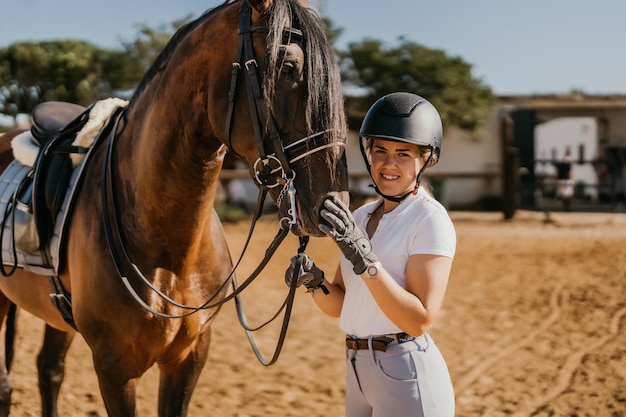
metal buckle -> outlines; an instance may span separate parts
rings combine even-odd
[[[254,179],[258,184],[267,188],[274,188],[280,185],[285,185],[288,179],[283,166],[279,159],[273,155],[267,155],[265,159],[258,158],[253,165],[253,171]],[[273,178],[274,183],[268,182]]]
[[[398,343],[398,344],[414,340],[415,338],[405,333],[399,333],[397,334],[389,334],[384,336],[390,340],[389,344],[390,343]]]
[[[258,63],[257,65],[256,59],[253,58],[245,62],[244,65],[247,71],[250,71],[250,68],[253,64],[255,68],[258,68]]]

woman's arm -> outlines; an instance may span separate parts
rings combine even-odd
[[[345,288],[344,286],[340,267],[338,266],[331,284],[326,278],[322,284],[329,290],[327,295],[321,288],[313,293],[313,298],[318,307],[326,314],[332,317],[339,317],[341,312],[345,293]]]
[[[452,259],[447,257],[435,255],[413,255],[409,257],[406,269],[406,289],[401,287],[385,270],[383,265],[376,276],[369,278],[366,273],[362,274],[363,279],[380,308],[390,320],[408,334],[418,336],[427,331],[432,325],[441,307],[446,290],[452,263]]]

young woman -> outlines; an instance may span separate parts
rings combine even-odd
[[[328,315],[339,318],[340,328],[347,334],[346,417],[400,417],[431,416],[452,417],[454,413],[454,393],[445,361],[428,332],[441,308],[455,252],[456,238],[454,227],[445,209],[420,184],[421,174],[438,161],[442,142],[442,124],[437,110],[425,98],[409,93],[393,93],[378,100],[368,111],[360,131],[362,152],[376,191],[382,198],[358,208],[353,215],[343,203],[336,199],[326,200],[321,215],[326,222],[319,227],[335,241],[342,253],[339,266],[332,281],[328,281],[310,258],[303,255],[298,281],[310,290],[318,307]],[[291,281],[297,262],[295,256],[286,274],[287,283]]]

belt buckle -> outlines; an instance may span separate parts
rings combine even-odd
[[[399,344],[410,341],[414,340],[414,337],[410,336],[406,333],[401,333],[384,335],[389,339],[390,339],[389,343],[394,344],[396,343]]]
[[[358,350],[358,345],[357,340],[353,339],[346,339],[346,343],[349,349],[356,350]]]
[[[397,335],[396,334],[398,343],[403,343],[415,340],[415,337],[411,336],[406,333],[401,333]]]

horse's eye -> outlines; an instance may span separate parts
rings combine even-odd
[[[290,75],[294,73],[295,66],[294,65],[292,62],[283,62],[280,68],[281,74],[286,75]]]
[[[299,45],[295,44],[290,44],[288,45],[281,45],[279,59],[277,63],[278,67],[277,70],[280,71],[280,75],[293,81],[299,80],[302,76],[304,57],[303,51]]]

